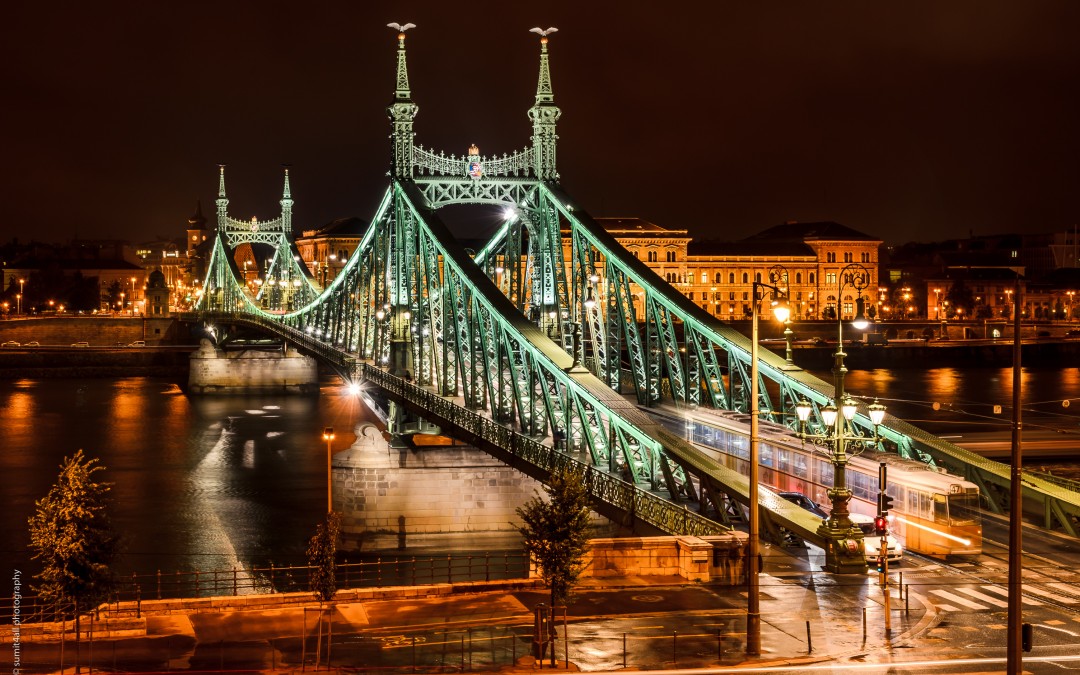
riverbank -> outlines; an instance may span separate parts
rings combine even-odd
[[[74,377],[100,378],[142,376],[159,376],[164,377],[187,376],[189,355],[197,348],[192,346],[144,347],[61,347],[57,346],[25,347],[0,348],[0,379]]]

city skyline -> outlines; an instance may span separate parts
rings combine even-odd
[[[116,2],[93,8],[61,3],[60,8],[16,7],[3,48],[12,96],[3,114],[12,130],[6,172],[13,235],[47,241],[102,237],[148,240],[177,234],[199,200],[212,218],[218,163],[225,163],[231,211],[236,217],[272,218],[277,214],[282,164],[290,164],[296,229],[313,229],[342,216],[370,218],[387,181],[390,127],[384,112],[393,91],[396,39],[388,21],[415,22],[407,42],[418,144],[461,155],[474,142],[483,154],[509,153],[528,145],[531,128],[525,113],[535,96],[538,48],[530,26],[558,26],[550,45],[554,101],[562,110],[558,165],[565,187],[595,216],[638,217],[703,238],[736,240],[786,220],[834,220],[892,243],[1002,233],[1070,230],[1080,218],[1070,201],[1080,135],[1071,120],[1080,55],[1069,34],[1078,10],[1067,3],[864,6],[854,3],[808,6],[666,5],[664,9],[560,3],[502,10],[420,3],[393,11],[352,7],[297,14],[276,3],[194,4],[184,17],[163,6]],[[487,235],[482,218],[465,235]]]

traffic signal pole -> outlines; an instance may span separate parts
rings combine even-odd
[[[888,567],[888,541],[887,518],[890,499],[886,496],[887,468],[885,461],[879,464],[879,501],[878,517],[874,524],[884,523],[884,527],[879,527],[881,536],[879,549],[880,563],[879,567],[881,571],[880,582],[883,593],[884,625],[886,638],[891,637],[891,594],[889,586]]]

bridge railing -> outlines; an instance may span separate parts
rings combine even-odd
[[[675,534],[699,536],[727,534],[731,529],[719,523],[648,492],[630,483],[524,435],[419,386],[410,383],[368,363],[360,363],[360,379],[370,381],[386,391],[412,403],[425,411],[425,415],[458,428],[478,440],[504,451],[547,474],[557,468],[570,467],[583,474],[588,491],[594,500],[613,506],[628,515]]]

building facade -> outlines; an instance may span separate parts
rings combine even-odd
[[[705,311],[723,320],[743,320],[751,315],[753,281],[769,283],[788,289],[793,318],[810,319],[833,318],[838,313],[843,320],[855,317],[860,296],[867,311],[873,315],[888,290],[879,285],[879,249],[882,241],[837,223],[805,223],[791,222],[771,228],[746,239],[733,242],[693,242],[686,229],[670,229],[636,218],[598,218],[597,222],[629,251]],[[867,270],[866,286],[860,290],[852,286],[853,263]],[[639,297],[636,310],[643,309]]]

